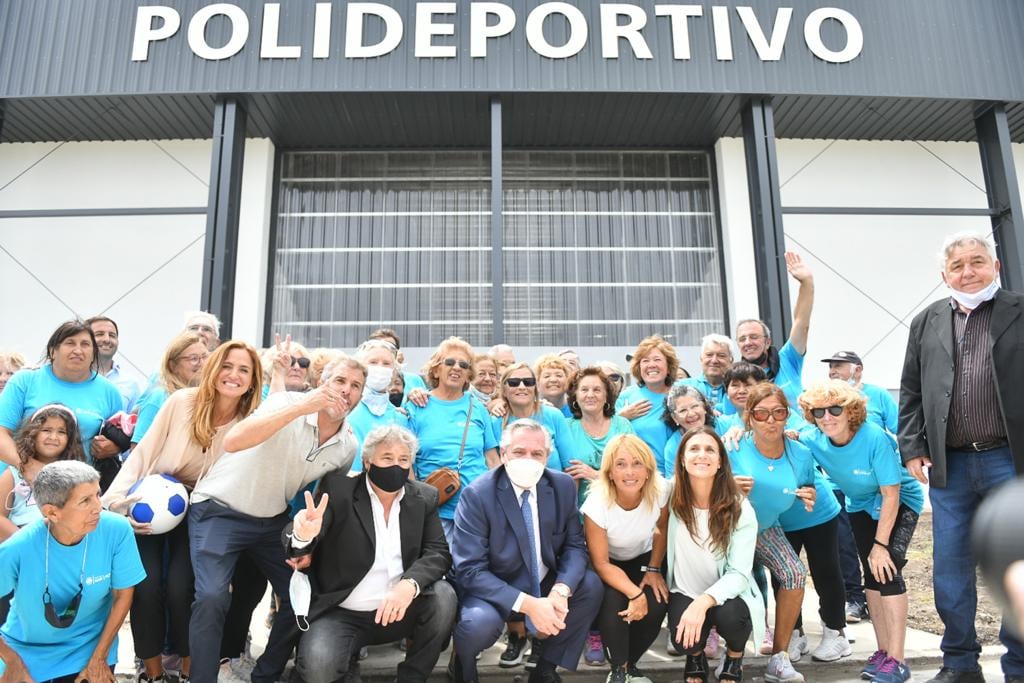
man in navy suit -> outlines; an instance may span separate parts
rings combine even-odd
[[[501,466],[480,477],[463,491],[456,515],[451,547],[456,581],[460,595],[460,618],[453,634],[456,651],[448,671],[451,678],[458,683],[477,681],[475,656],[498,640],[506,620],[522,615],[531,634],[543,640],[542,654],[529,678],[530,683],[560,682],[555,666],[576,670],[588,629],[600,607],[604,587],[595,573],[587,568],[588,560],[578,509],[576,485],[568,475],[545,467],[552,446],[551,436],[541,424],[523,418],[507,426],[501,440]]]

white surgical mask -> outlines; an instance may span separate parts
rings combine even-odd
[[[309,578],[305,573],[298,571],[293,571],[289,585],[289,598],[295,617],[298,628],[304,632],[309,630],[308,618],[311,599],[311,587]]]
[[[365,386],[372,391],[377,392],[384,392],[390,384],[394,370],[388,366],[370,365],[368,369]]]
[[[544,464],[530,457],[517,458],[509,459],[504,465],[506,473],[513,484],[523,489],[530,489],[534,487],[540,479],[545,469]]]
[[[998,280],[994,279],[992,283],[983,289],[973,293],[963,292],[950,287],[950,294],[954,300],[966,309],[973,310],[982,304],[993,299],[1000,288]]]

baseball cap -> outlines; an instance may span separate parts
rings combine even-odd
[[[831,357],[822,359],[821,362],[827,363],[836,362],[847,362],[862,366],[863,364],[860,357],[855,352],[849,351],[836,351]]]

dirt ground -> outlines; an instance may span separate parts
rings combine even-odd
[[[921,516],[908,556],[908,563],[904,570],[904,576],[908,586],[909,596],[909,608],[908,623],[910,627],[938,634],[943,634],[943,626],[934,606],[932,587],[932,527],[931,512],[927,509]],[[997,644],[1001,613],[979,577],[978,582],[978,608],[975,623],[981,645]]]

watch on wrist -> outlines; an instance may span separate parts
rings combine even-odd
[[[661,574],[662,572],[660,567],[654,566],[650,566],[646,565],[641,567],[643,573],[654,573]]]
[[[571,597],[571,593],[567,586],[563,584],[555,584],[550,591],[556,593],[567,600]]]

